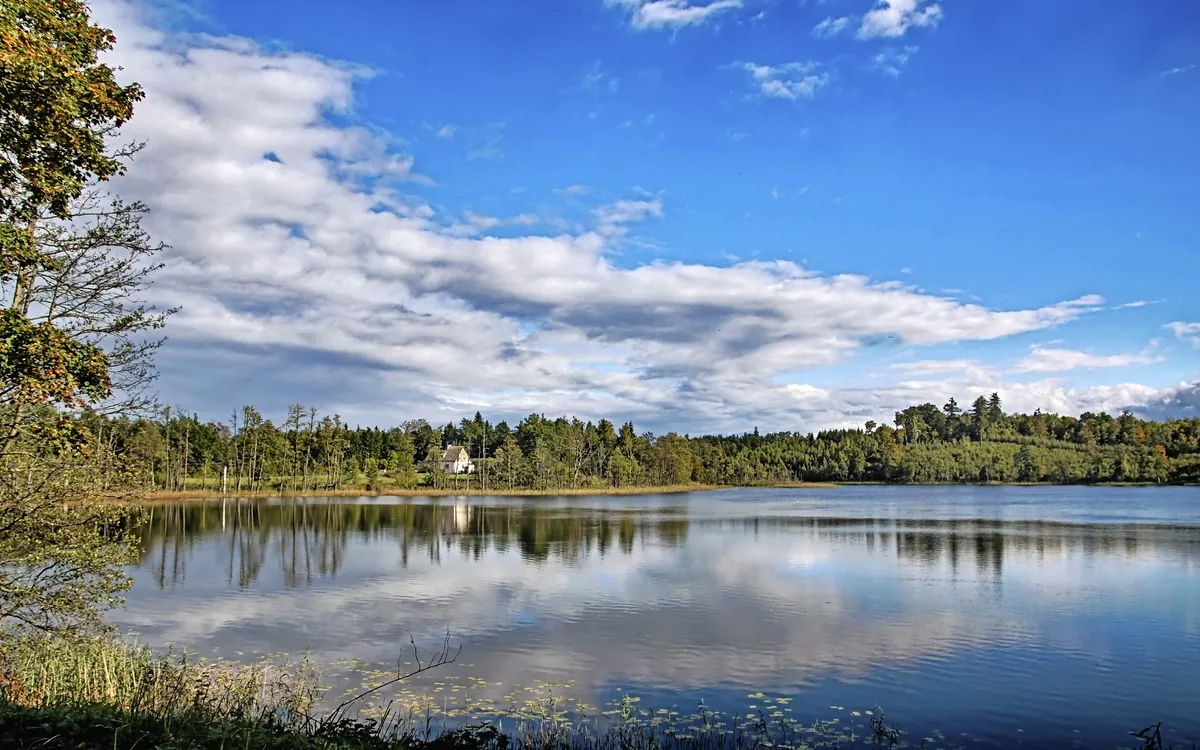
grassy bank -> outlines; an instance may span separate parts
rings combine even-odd
[[[843,482],[783,482],[766,485],[716,485],[694,484],[663,486],[610,487],[593,487],[569,489],[520,489],[490,488],[485,491],[477,487],[447,488],[418,487],[406,488],[389,485],[368,489],[364,486],[346,487],[334,489],[312,489],[305,491],[281,490],[277,488],[220,492],[219,489],[196,487],[172,491],[158,490],[143,495],[145,500],[155,502],[233,498],[368,497],[479,497],[484,496],[537,497],[631,496],[657,494],[674,494],[744,488],[793,489],[835,489],[843,487],[872,486],[926,487],[935,486],[980,487],[1057,487],[1061,486],[1128,487],[1200,486],[1183,484],[1101,482],[1084,485],[1065,485],[1040,482],[962,482],[892,483],[873,481],[847,481]]]
[[[314,489],[303,492],[293,491],[282,491],[275,489],[222,493],[218,490],[204,489],[190,489],[178,491],[156,491],[146,495],[147,500],[157,501],[233,498],[312,497],[450,497],[473,496],[546,497],[575,496],[603,496],[614,495],[625,496],[655,494],[672,494],[718,490],[723,488],[711,485],[689,485],[591,488],[552,490],[524,489],[489,489],[485,491],[476,487],[452,488],[408,488],[384,487],[369,490],[362,487],[331,489]]]
[[[77,748],[298,748],[411,748],[422,750],[493,748],[499,750],[744,750],[781,744],[795,748],[854,747],[868,737],[900,743],[904,735],[889,728],[881,714],[874,714],[855,731],[837,721],[804,725],[763,715],[758,719],[726,719],[703,709],[681,721],[641,708],[636,698],[626,697],[603,724],[568,715],[553,698],[503,713],[462,719],[447,727],[426,715],[401,714],[388,707],[358,715],[354,704],[328,710],[318,670],[303,662],[253,665],[195,662],[109,639],[85,640],[27,637],[0,641],[0,747]]]
[[[207,663],[156,653],[133,644],[109,639],[69,639],[35,636],[0,639],[0,748],[109,748],[113,750],[208,748],[271,748],[305,750],[728,750],[882,747],[962,747],[962,737],[949,738],[937,732],[911,740],[878,710],[843,713],[840,718],[801,723],[768,706],[754,714],[727,718],[700,705],[690,716],[644,708],[636,697],[625,696],[604,718],[570,715],[553,697],[502,712],[467,716],[447,726],[429,715],[397,712],[393,703],[358,714],[354,701],[329,710],[319,670],[305,662]],[[1129,743],[1128,747],[1166,748],[1156,724]],[[396,682],[384,676],[368,683],[368,689]],[[755,694],[764,703],[788,701]],[[351,689],[360,697],[379,694]]]
[[[449,488],[433,488],[429,487],[403,488],[388,486],[372,489],[361,487],[347,487],[335,489],[313,489],[301,492],[288,490],[270,489],[251,491],[231,491],[224,493],[214,489],[191,488],[177,491],[154,491],[143,496],[149,501],[166,501],[233,498],[365,497],[485,497],[490,496],[513,497],[556,497],[627,496],[705,492],[737,488],[736,486],[693,484],[682,485],[617,487],[595,487],[568,489],[507,489],[503,488],[483,490],[477,487]],[[824,482],[788,482],[763,486],[778,489],[831,489],[844,486],[840,483]]]

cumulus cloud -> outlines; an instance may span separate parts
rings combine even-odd
[[[583,226],[562,227],[527,213],[505,218],[473,213],[454,219],[408,193],[415,158],[368,128],[335,123],[327,113],[350,110],[361,71],[307,54],[263,49],[241,38],[169,38],[142,23],[128,4],[96,0],[97,19],[115,29],[120,41],[110,59],[148,91],[126,133],[149,144],[116,190],[151,207],[147,229],[173,247],[149,294],[162,306],[181,306],[162,356],[164,398],[221,418],[239,403],[254,401],[270,412],[300,398],[356,421],[382,424],[416,416],[445,421],[479,409],[498,419],[536,412],[629,418],[651,428],[725,430],[760,424],[812,429],[875,417],[918,400],[1002,385],[985,372],[864,389],[823,389],[803,384],[803,373],[878,347],[993,339],[1056,327],[1102,308],[1104,299],[1091,295],[1029,309],[999,310],[923,293],[904,284],[847,274],[824,276],[793,262],[764,260],[720,266],[686,262],[619,263],[631,226],[668,217],[669,206],[660,195],[643,190],[593,209]],[[1135,387],[1107,394],[1054,384],[1012,386],[1067,406],[1134,403]]]
[[[1162,356],[1157,356],[1148,351],[1132,354],[1098,355],[1087,352],[1069,349],[1034,346],[1030,353],[1009,370],[1013,373],[1051,372],[1062,372],[1079,369],[1122,367],[1151,364],[1163,361]]]
[[[1200,418],[1200,381],[1190,383],[1182,383],[1173,388],[1166,389],[1149,398],[1129,402],[1127,406],[1140,416],[1151,419],[1161,420],[1173,418]]]
[[[819,71],[819,64],[811,61],[789,63],[776,66],[755,64],[751,62],[738,63],[738,66],[748,74],[762,96],[794,100],[813,97],[817,89],[827,84],[829,79],[828,73]]]
[[[852,22],[850,17],[828,17],[813,27],[812,36],[819,38],[831,38],[837,36],[849,28]]]
[[[715,0],[705,3],[698,3],[687,0],[605,0],[606,5],[622,7],[631,13],[632,25],[637,30],[676,29],[687,26],[702,24],[722,13],[742,7],[742,0]]]
[[[1175,321],[1165,326],[1174,333],[1177,338],[1190,342],[1194,346],[1200,346],[1200,322],[1189,322]]]
[[[878,5],[863,16],[858,32],[858,38],[867,39],[880,37],[895,38],[903,36],[910,28],[929,27],[936,26],[942,16],[942,7],[937,3],[931,3],[926,0],[879,0]]]

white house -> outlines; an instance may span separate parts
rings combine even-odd
[[[451,445],[445,448],[438,459],[440,469],[447,473],[454,474],[473,473],[475,469],[475,464],[465,447],[461,446]]]

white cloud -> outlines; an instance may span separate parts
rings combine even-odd
[[[1166,77],[1177,75],[1190,71],[1198,67],[1196,64],[1190,64],[1182,66],[1176,67],[1164,70],[1160,74],[1161,76]]]
[[[439,138],[448,139],[452,139],[456,132],[456,127],[451,124],[445,124],[437,130],[436,135]]]
[[[152,208],[147,229],[173,247],[150,293],[153,303],[183,307],[171,324],[162,357],[164,398],[220,418],[239,403],[257,403],[269,411],[299,400],[365,423],[388,423],[415,416],[452,420],[478,408],[500,419],[536,412],[629,418],[651,428],[736,429],[758,423],[808,429],[881,416],[911,400],[997,383],[988,373],[968,373],[947,381],[822,390],[802,383],[804,371],[844,361],[865,349],[898,342],[913,346],[991,339],[1051,328],[1101,309],[1104,300],[1092,295],[1030,309],[1000,310],[922,293],[904,284],[852,275],[821,275],[792,262],[763,260],[716,266],[690,262],[615,263],[631,223],[663,218],[669,209],[660,195],[645,191],[594,209],[588,226],[534,233],[537,216],[523,212],[507,219],[468,213],[459,221],[404,193],[415,159],[368,129],[334,124],[324,113],[352,107],[358,70],[310,55],[261,49],[250,40],[166,37],[140,23],[129,5],[97,0],[93,10],[120,40],[110,59],[148,91],[125,135],[150,144],[116,189]],[[1087,407],[1118,400],[1136,386],[1103,397],[1056,384],[1039,393]],[[502,223],[515,229],[502,237],[486,235]]]
[[[911,58],[918,50],[918,46],[907,46],[902,49],[898,49],[889,47],[876,54],[872,59],[872,66],[874,70],[893,77],[898,77]]]
[[[880,37],[895,38],[903,36],[911,27],[935,27],[942,17],[942,9],[939,3],[931,3],[926,0],[879,0],[877,6],[863,16],[858,32],[859,39],[868,39]]]
[[[1009,371],[1013,373],[1054,372],[1062,372],[1079,369],[1122,367],[1152,364],[1162,361],[1162,357],[1154,355],[1149,351],[1133,354],[1099,355],[1071,349],[1035,346],[1028,355],[1013,366]]]
[[[741,8],[743,4],[741,0],[716,0],[706,3],[695,3],[688,0],[605,0],[606,5],[622,7],[631,12],[633,28],[640,30],[648,30],[669,28],[674,29],[686,26],[702,24],[722,13],[731,10]]]
[[[1031,413],[1037,409],[1047,412],[1076,415],[1086,411],[1113,413],[1129,406],[1149,403],[1168,393],[1173,389],[1160,389],[1138,383],[1123,383],[1082,388],[1073,387],[1057,379],[1053,378],[1026,384],[1008,384],[999,389],[1009,411]]]
[[[467,157],[468,161],[478,160],[501,161],[504,159],[504,151],[498,146],[503,137],[497,136],[491,136],[481,144],[471,148],[467,152]]]
[[[812,36],[819,38],[832,38],[847,30],[852,22],[852,19],[848,17],[828,17],[813,27]]]
[[[830,392],[824,403],[813,405],[813,419],[821,424],[847,427],[860,426],[866,419],[887,420],[896,411],[918,403],[930,402],[939,405],[954,397],[964,409],[976,396],[999,392],[1007,412],[1031,413],[1036,410],[1072,415],[1077,415],[1086,411],[1116,413],[1125,408],[1168,402],[1186,389],[1178,387],[1157,388],[1137,383],[1076,387],[1060,378],[1049,378],[1023,383],[1006,382],[1000,369],[972,360],[947,360],[908,363],[892,366],[909,372],[918,379],[862,388],[845,388]],[[932,375],[943,375],[941,379],[932,379]]]
[[[891,368],[916,376],[925,376],[939,374],[953,374],[983,380],[995,378],[999,375],[998,371],[976,360],[921,360],[910,362],[892,363]]]
[[[771,190],[770,194],[774,200],[803,197],[810,189],[810,185],[806,185],[794,190],[781,189],[776,187]]]
[[[1193,322],[1187,323],[1180,321],[1168,323],[1165,327],[1171,330],[1177,338],[1188,341],[1195,346],[1200,346],[1200,322]]]
[[[813,97],[817,89],[827,84],[829,79],[828,73],[819,72],[819,64],[814,62],[796,62],[773,66],[745,62],[737,65],[748,73],[762,96],[794,100]]]
[[[601,234],[607,236],[619,235],[625,232],[627,224],[644,221],[650,218],[662,218],[664,214],[662,201],[656,198],[652,200],[623,200],[595,209],[593,213],[597,220],[597,231]]]
[[[515,226],[530,227],[554,222],[543,219],[535,214],[525,213],[510,217],[502,218],[483,215],[467,210],[464,214],[464,221],[450,225],[446,231],[451,234],[459,236],[471,236],[481,234],[503,226]]]
[[[580,90],[589,92],[615,94],[619,88],[619,78],[604,72],[601,60],[595,60],[585,71],[579,83]]]
[[[555,189],[555,192],[560,194],[577,197],[589,194],[591,191],[591,187],[583,184],[575,184],[562,188]]]
[[[1113,308],[1115,310],[1140,308],[1155,304],[1156,304],[1162,300],[1138,300],[1118,305]]]
[[[1034,638],[1039,623],[996,609],[972,607],[922,618],[920,627],[861,616],[861,601],[829,581],[830,564],[873,581],[886,574],[898,579],[890,593],[904,612],[915,611],[931,576],[982,584],[992,579],[983,554],[968,543],[923,561],[922,576],[894,575],[900,548],[892,544],[865,550],[867,532],[856,529],[831,536],[828,529],[776,518],[755,525],[758,533],[732,536],[718,525],[693,520],[682,548],[664,544],[638,522],[629,553],[589,556],[583,573],[578,560],[555,555],[537,565],[522,559],[514,539],[500,552],[497,538],[484,538],[484,565],[468,555],[462,537],[447,531],[428,540],[411,540],[386,527],[339,558],[337,584],[283,588],[270,597],[242,597],[218,575],[205,579],[213,590],[193,591],[193,578],[172,598],[155,591],[152,561],[138,571],[129,606],[113,613],[114,621],[152,641],[227,648],[233,633],[245,649],[277,650],[289,624],[303,623],[304,646],[319,663],[361,658],[386,664],[395,657],[395,612],[404,612],[404,627],[421,645],[442,638],[446,622],[454,623],[455,638],[470,642],[472,667],[495,682],[492,690],[470,692],[499,701],[515,686],[569,674],[580,683],[569,695],[597,705],[611,698],[614,684],[698,690],[734,675],[753,690],[762,685],[799,684],[833,673],[846,678],[906,662],[949,656],[969,645]],[[1054,539],[1005,539],[1005,587],[1014,596],[1079,593],[1080,543],[1059,533]],[[1148,534],[1113,542],[1118,554],[1136,541],[1139,558],[1170,565],[1170,549]],[[734,602],[749,621],[769,624],[773,648],[767,651],[745,637],[744,622],[732,620],[720,604]],[[1096,557],[1087,564],[1121,568],[1120,584],[1131,589],[1145,577],[1129,570],[1131,560]],[[214,549],[215,569],[238,569],[235,550]],[[155,541],[148,559],[171,558],[170,541]],[[282,533],[265,530],[263,547],[277,549]],[[717,649],[698,660],[693,656],[711,643],[744,645]],[[280,566],[268,560],[262,575],[280,576]],[[325,566],[312,564],[317,576],[330,578]],[[682,637],[676,624],[686,615],[689,625]],[[479,509],[457,506],[468,519]],[[655,607],[630,606],[647,600],[659,603]],[[310,547],[298,544],[302,561]],[[489,647],[503,640],[509,648]]]

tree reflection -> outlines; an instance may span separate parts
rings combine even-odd
[[[902,563],[930,569],[947,565],[952,579],[973,566],[975,578],[1001,583],[1006,558],[1017,556],[1039,561],[1049,556],[1130,556],[1174,552],[1190,558],[1197,553],[1193,528],[1155,525],[1076,525],[1047,522],[1004,522],[992,520],[907,520],[872,518],[751,517],[739,519],[689,519],[686,506],[631,509],[584,508],[544,504],[430,503],[349,503],[332,500],[238,500],[209,503],[160,504],[152,507],[141,530],[142,568],[149,570],[160,587],[174,586],[186,579],[188,554],[200,543],[217,543],[222,551],[227,583],[245,588],[258,580],[264,568],[277,562],[285,588],[305,587],[320,579],[336,577],[354,544],[386,542],[398,547],[403,568],[418,558],[439,565],[445,553],[480,562],[487,554],[516,554],[534,566],[550,561],[581,566],[592,556],[631,555],[641,547],[677,548],[686,544],[690,532],[732,533],[731,539],[758,539],[763,534],[785,534],[858,548],[869,555],[887,555]]]
[[[553,559],[579,564],[591,554],[608,555],[615,545],[622,554],[631,555],[639,539],[674,548],[687,541],[688,521],[679,508],[644,510],[586,510],[530,506],[492,506],[467,504],[353,504],[334,502],[250,500],[243,499],[212,503],[159,504],[152,507],[141,531],[142,567],[149,569],[160,588],[177,584],[185,580],[187,551],[202,541],[223,540],[228,583],[244,587],[256,581],[270,558],[278,560],[286,587],[310,585],[315,578],[336,577],[351,542],[390,540],[399,546],[403,566],[407,567],[415,553],[439,564],[443,552],[455,552],[476,561],[492,550],[504,554],[515,547],[524,560],[537,564]]]

